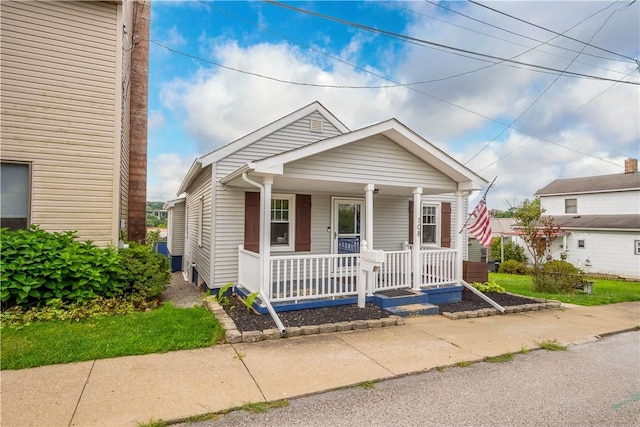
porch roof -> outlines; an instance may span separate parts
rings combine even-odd
[[[358,141],[375,136],[382,135],[390,140],[425,163],[430,165],[449,178],[457,186],[452,190],[468,191],[479,190],[488,183],[487,181],[417,134],[396,119],[391,119],[337,136],[319,141],[302,147],[248,163],[221,179],[221,184],[232,185],[243,185],[242,176],[245,173],[255,176],[285,176],[285,165]],[[296,182],[305,181],[304,189],[317,189],[318,183],[314,184],[311,180],[298,180]],[[452,188],[442,188],[440,192],[451,192]],[[361,190],[360,183],[352,186]],[[407,188],[412,185],[408,181]]]

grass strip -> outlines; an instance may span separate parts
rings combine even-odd
[[[20,369],[47,365],[116,357],[131,355],[139,355],[210,346],[221,340],[225,333],[215,317],[203,307],[197,307],[185,309],[162,304],[158,309],[146,312],[73,321],[38,322],[18,328],[10,327],[2,327],[1,356],[0,369]]]
[[[640,283],[631,281],[604,279],[588,279],[594,281],[594,292],[591,294],[585,294],[580,291],[569,294],[553,294],[537,292],[533,291],[533,281],[531,276],[525,275],[517,275],[497,273],[489,273],[489,280],[494,281],[511,293],[526,296],[554,300],[567,303],[585,306],[593,306],[610,304],[623,302],[640,301]]]

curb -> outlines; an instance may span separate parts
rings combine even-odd
[[[261,331],[250,331],[240,332],[231,318],[219,304],[213,295],[203,299],[203,304],[208,310],[214,314],[221,324],[225,331],[225,342],[230,344],[259,342],[266,340],[272,340],[307,335],[311,335],[365,329],[404,325],[406,320],[400,316],[392,315],[386,318],[333,323],[317,325],[310,325],[298,327],[288,327],[285,334],[281,334],[279,330],[275,328]]]

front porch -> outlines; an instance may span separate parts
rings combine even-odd
[[[395,300],[404,303],[410,300],[423,303],[440,303],[460,301],[462,287],[460,283],[463,277],[458,277],[456,266],[459,253],[455,249],[441,248],[417,248],[417,257],[412,248],[398,251],[384,251],[384,259],[377,272],[362,272],[360,253],[336,254],[269,256],[267,273],[270,281],[261,281],[261,259],[260,254],[247,250],[240,246],[238,250],[238,284],[241,293],[249,294],[257,292],[268,299],[276,311],[284,311],[321,306],[356,303],[360,286],[364,287],[367,301],[375,303],[384,308],[393,305],[392,299],[384,297],[386,292],[400,290],[412,290],[404,294],[418,296]],[[417,261],[416,265],[412,268],[413,259]]]

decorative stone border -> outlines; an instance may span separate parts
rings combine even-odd
[[[286,329],[286,335],[282,336],[277,328],[260,331],[250,331],[240,332],[231,318],[219,304],[214,296],[209,296],[204,299],[203,303],[206,308],[213,313],[220,322],[225,331],[225,341],[230,344],[259,342],[265,340],[274,340],[280,338],[319,334],[362,329],[368,329],[400,325],[405,325],[405,319],[399,316],[392,315],[386,318],[380,319],[363,320],[297,327],[290,327]]]
[[[516,306],[509,306],[505,307],[505,312],[502,314],[510,314],[524,312],[552,309],[561,309],[561,303],[556,301],[548,301],[543,299],[531,298],[530,299],[537,301],[537,303],[527,304]],[[481,310],[457,312],[443,312],[442,316],[452,320],[483,317],[491,316],[501,314],[496,308],[485,308]]]

